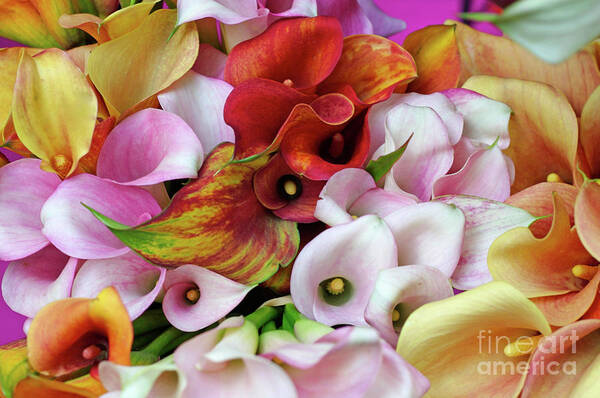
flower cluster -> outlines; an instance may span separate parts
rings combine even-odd
[[[370,0],[307,0],[51,1],[52,6],[33,1],[0,2],[0,33],[28,46],[0,49],[0,145],[0,260],[10,262],[2,280],[2,295],[12,310],[26,316],[25,339],[0,348],[0,396],[107,397],[379,397],[548,396],[593,396],[599,387],[600,277],[600,183],[600,75],[597,40],[588,44],[591,32],[584,30],[577,48],[556,51],[565,61],[551,66],[509,38],[488,35],[456,22],[429,26],[410,34],[401,46],[385,37],[404,29],[404,23],[386,15]],[[493,19],[512,36],[523,18],[553,16],[547,8],[521,0]],[[525,37],[514,37],[537,54],[540,50]]]

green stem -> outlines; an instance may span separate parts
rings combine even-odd
[[[133,322],[134,333],[136,336],[142,334],[164,327],[169,326],[169,323],[161,309],[153,309],[147,311],[134,321]]]
[[[284,313],[292,323],[294,323],[299,320],[303,319],[307,319],[305,316],[298,311],[293,303],[289,303],[285,305]]]
[[[261,333],[264,333],[269,331],[276,330],[277,328],[275,321],[272,320],[268,322],[263,326]]]
[[[246,320],[251,322],[255,325],[257,329],[260,329],[263,325],[276,318],[280,315],[281,311],[280,309],[273,307],[266,306],[258,309],[251,314],[245,317]]]
[[[160,335],[151,343],[140,352],[152,354],[157,356],[161,356],[172,341],[180,337],[186,333],[182,331],[173,327],[172,326]]]

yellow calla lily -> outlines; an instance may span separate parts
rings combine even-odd
[[[98,106],[96,97],[82,72],[71,60],[67,53],[57,49],[49,49],[33,57],[23,52],[18,69],[12,105],[12,118],[17,135],[24,145],[36,156],[42,159],[42,168],[56,173],[63,178],[70,176],[77,168],[79,160],[89,151],[95,126]]]
[[[523,367],[527,365],[527,353],[533,351],[541,337],[551,334],[550,326],[539,309],[520,292],[505,282],[491,282],[477,288],[443,300],[427,304],[419,308],[410,315],[402,328],[397,347],[398,353],[427,377],[431,384],[427,397],[469,397],[475,390],[479,396],[494,397],[517,397],[524,382]]]
[[[183,24],[169,40],[177,19],[176,10],[159,10],[146,17],[139,27],[128,33],[100,45],[91,52],[87,65],[87,71],[91,80],[102,95],[113,116],[120,116],[146,100],[153,104],[152,97],[160,91],[166,88],[188,71],[193,65],[198,53],[198,33],[194,24]]]

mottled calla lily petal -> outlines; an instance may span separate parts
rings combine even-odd
[[[576,116],[564,95],[556,89],[540,83],[487,76],[476,76],[468,80],[463,87],[476,91],[491,98],[505,103],[514,110],[509,127],[510,135],[510,147],[504,152],[515,162],[516,176],[512,189],[516,192],[536,183],[545,181],[547,175],[553,172],[558,174],[565,181],[572,181],[572,167],[576,158],[578,134],[578,126]],[[537,148],[536,156],[531,156],[531,148]],[[538,159],[545,159],[541,163]]]
[[[46,170],[55,172],[64,178],[72,174],[77,167],[79,161],[90,149],[98,108],[97,99],[84,75],[71,60],[67,53],[56,49],[49,49],[33,57],[24,52],[22,56],[15,84],[12,112],[13,123],[18,137],[29,150],[43,161],[41,166]]]
[[[348,36],[358,34],[373,34],[373,25],[371,21],[364,12],[357,0],[318,0],[317,5],[318,15],[321,15],[335,17],[339,20],[343,30],[344,36]]]
[[[277,81],[281,83],[287,80],[291,81],[294,88],[301,89],[313,87],[322,81],[333,71],[342,51],[342,32],[340,24],[335,18],[327,17],[316,17],[285,20],[279,21],[271,26],[261,35],[236,46],[229,55],[225,70],[225,81],[235,86],[249,79],[259,77]]]
[[[4,72],[0,76],[0,141],[4,142],[3,132],[4,128],[8,122],[12,109],[13,92],[22,49],[18,48],[7,48],[3,49],[0,49],[0,66]]]
[[[368,323],[376,329],[382,337],[391,345],[395,347],[398,339],[398,334],[402,324],[415,309],[426,303],[443,299],[453,295],[453,291],[447,276],[437,269],[427,265],[406,265],[380,271],[374,290],[365,312],[365,317]],[[393,321],[393,311],[397,311],[399,315],[398,320]]]
[[[600,17],[600,6],[593,0],[582,0],[574,2],[563,0],[546,1],[542,0],[522,0],[505,8],[501,14],[486,14],[478,13],[466,18],[492,22],[501,29],[505,35],[521,45],[543,60],[550,63],[558,63],[564,61],[592,40],[600,35],[600,28],[597,22]],[[573,29],[573,21],[577,21],[577,28]]]
[[[442,120],[432,109],[425,107],[417,107],[405,104],[399,104],[388,113],[385,124],[387,133],[386,134],[385,152],[390,153],[400,147],[413,135],[405,151],[402,156],[394,165],[386,178],[385,187],[391,190],[399,188],[407,192],[415,195],[422,200],[430,200],[435,180],[444,175],[451,168],[453,157],[448,132]]]
[[[509,146],[510,140],[508,128],[509,121],[512,111],[509,106],[501,102],[493,100],[473,91],[462,88],[458,88],[446,90],[442,93],[451,100],[455,106],[457,111],[463,116],[464,122],[463,137],[469,138],[472,142],[487,145],[491,145],[495,143],[500,149],[504,150]]]
[[[165,278],[166,270],[152,265],[132,252],[115,258],[92,260],[86,261],[78,272],[73,284],[72,297],[84,297],[91,298],[96,296],[105,288],[111,286],[117,290],[132,320],[140,316],[154,301],[161,291]]]
[[[398,265],[428,265],[437,268],[449,278],[454,272],[461,254],[465,224],[465,217],[459,209],[454,206],[433,202],[426,202],[402,208],[385,217],[384,221],[388,224],[396,242],[398,250]]]
[[[432,25],[416,31],[408,35],[403,44],[404,48],[412,54],[418,67],[418,78],[409,84],[409,91],[428,94],[451,88],[457,87],[460,74],[460,61],[454,26],[440,25]]]
[[[2,279],[2,294],[8,306],[14,311],[31,318],[44,306],[53,301],[68,298],[70,294],[78,263],[77,259],[70,258],[53,247],[49,246],[26,258],[10,263]]]
[[[253,174],[268,161],[266,155],[250,163],[227,165],[233,154],[233,145],[226,143],[217,147],[207,159],[199,173],[199,178],[186,186],[175,195],[168,208],[152,220],[135,228],[130,228],[99,213],[94,212],[122,242],[153,263],[173,266],[191,264],[202,266],[241,283],[250,284],[262,282],[274,274],[280,265],[285,266],[291,262],[295,255],[299,244],[299,234],[295,223],[282,220],[274,216],[259,203],[253,192]],[[124,217],[129,210],[117,211],[113,208],[109,211],[117,217]]]
[[[535,219],[531,214],[517,207],[510,206],[506,204],[476,197],[448,195],[435,199],[448,204],[457,206],[465,216],[465,233],[459,262],[451,278],[454,287],[463,290],[471,289],[493,280],[488,268],[488,250],[493,241],[505,232],[517,227],[528,227]]]
[[[595,181],[587,180],[580,189],[575,204],[575,223],[579,237],[587,250],[593,255],[595,259],[600,261],[600,242],[597,240],[600,235],[600,185]]]
[[[577,388],[584,386],[586,378],[597,373],[597,359],[600,352],[600,320],[582,320],[557,330],[541,342],[531,358],[522,393],[522,398],[530,398],[546,396],[573,396],[591,398],[596,388],[577,392]],[[535,369],[550,369],[545,367],[551,363],[552,372],[536,372]],[[555,373],[554,369],[561,369]],[[577,395],[572,395],[576,391]]]
[[[373,33],[380,36],[388,37],[402,31],[406,28],[406,23],[400,19],[394,18],[389,15],[378,7],[378,5],[372,0],[358,0],[358,2],[369,19],[373,24]]]
[[[86,383],[88,383],[96,390],[88,389],[90,385],[80,386],[71,381],[67,382],[62,382],[38,376],[30,376],[19,383],[14,390],[12,397],[17,398],[42,397],[47,398],[97,398],[105,391],[99,382],[87,375],[82,377],[86,379]]]
[[[174,363],[173,357],[171,356],[151,365],[143,366],[125,366],[116,364],[108,361],[104,361],[99,364],[99,376],[103,386],[109,391],[118,393],[115,397],[146,398],[179,397],[185,387],[185,382],[182,374]],[[106,397],[113,397],[108,393]]]
[[[485,366],[493,364],[500,360],[502,364],[511,363],[514,368],[524,357],[505,357],[503,350],[506,345],[520,337],[527,337],[540,333],[548,336],[552,331],[540,310],[517,290],[505,282],[492,282],[447,299],[427,304],[414,311],[403,326],[398,342],[397,350],[400,355],[425,375],[431,384],[430,394],[449,398],[466,396],[477,390],[480,395],[495,396],[517,396],[522,386],[522,375],[518,372],[506,372],[491,374],[486,372]],[[482,370],[480,363],[485,364]]]
[[[29,46],[44,48],[55,47],[61,47],[59,41],[51,34],[34,5],[27,1],[5,1],[0,6],[0,36],[14,40]]]
[[[479,75],[486,75],[545,83],[554,87],[565,95],[578,116],[581,114],[584,105],[594,90],[600,83],[600,70],[593,50],[583,50],[578,52],[563,63],[556,65],[549,64],[541,60],[508,38],[483,33],[471,28],[466,25],[454,22],[448,22],[456,25],[456,35],[460,54],[461,68],[461,77],[459,85],[465,82],[470,76]],[[495,99],[505,102],[515,110],[520,108],[498,98]],[[556,112],[549,111],[552,116],[556,118]],[[573,69],[580,72],[573,74]],[[526,103],[531,102],[523,98]]]
[[[583,281],[572,274],[571,269],[577,264],[591,264],[593,259],[581,244],[576,230],[571,228],[568,214],[560,197],[554,194],[554,213],[552,227],[546,236],[540,239],[536,238],[528,228],[521,227],[508,231],[495,240],[490,247],[488,257],[488,263],[490,271],[495,280],[502,280],[510,283],[529,297],[555,296],[574,291],[580,290],[583,286]]]
[[[205,154],[209,153],[219,144],[223,142],[234,142],[235,139],[233,129],[224,122],[223,115],[225,102],[232,89],[231,85],[221,80],[200,75],[194,71],[190,71],[157,97],[163,109],[179,116],[191,127],[201,141]]]
[[[88,60],[87,69],[90,78],[107,103],[112,107],[117,115],[124,113],[131,108],[169,86],[187,72],[193,65],[198,52],[198,34],[194,23],[181,26],[173,36],[169,39],[175,25],[176,10],[159,10],[146,17],[136,29],[108,42],[102,44],[93,50]],[[160,69],[155,67],[161,65]]]
[[[416,77],[416,67],[412,56],[405,50],[397,44],[385,38],[373,35],[354,35],[344,39],[342,54],[335,68],[327,78],[319,87],[321,93],[340,91],[349,85],[362,104],[372,104],[388,99],[397,85],[408,83]]]
[[[345,324],[365,325],[364,312],[377,277],[377,271],[397,266],[396,244],[389,229],[382,219],[373,215],[362,217],[350,223],[338,225],[323,232],[305,246],[296,259],[292,273],[291,284],[291,294],[297,308],[306,316],[328,325]],[[331,289],[323,283],[336,278],[345,280],[337,295],[331,293]]]
[[[111,132],[104,143],[98,159],[97,170],[97,176],[122,184],[140,186],[151,185],[170,180],[196,177],[204,157],[203,147],[191,128],[177,115],[159,109],[145,109],[130,116],[117,125]]]
[[[56,190],[45,203],[41,210],[42,232],[58,249],[71,256],[84,259],[107,258],[124,254],[129,250],[84,207],[82,203],[97,209],[126,224],[134,226],[147,220],[162,211],[150,193],[141,188],[122,186],[89,174],[81,174],[62,182]]]
[[[581,114],[580,125],[580,140],[586,160],[590,168],[591,177],[600,177],[600,116],[597,111],[600,107],[600,85],[592,94],[586,103]]]
[[[60,183],[60,179],[54,174],[40,170],[40,161],[33,159],[20,159],[0,168],[0,222],[0,239],[3,243],[0,247],[0,259],[6,261],[16,260],[27,256],[36,252],[48,244],[48,240],[42,233],[42,223],[40,219],[40,212],[44,203]]]
[[[254,286],[248,286],[235,282],[207,269],[194,265],[184,265],[168,272],[164,287],[165,293],[163,301],[163,310],[170,323],[179,329],[185,331],[195,331],[206,327],[217,321],[229,313],[246,295]],[[198,296],[194,301],[190,301],[186,294],[191,291],[197,292]]]
[[[436,180],[433,186],[433,197],[452,194],[472,195],[501,202],[506,200],[510,195],[510,187],[511,183],[510,173],[503,154],[498,145],[491,148],[481,150],[476,152],[468,158],[463,168],[455,173],[443,176]]]
[[[96,358],[86,359],[83,355],[84,349],[99,343],[108,347],[108,360],[118,364],[129,365],[131,345],[133,341],[133,329],[126,310],[114,288],[106,288],[95,299],[71,298],[52,302],[39,311],[30,326],[27,338],[28,354],[30,365],[37,371],[43,374],[55,376],[60,376],[93,364]],[[69,322],[63,322],[65,314],[69,314]]]

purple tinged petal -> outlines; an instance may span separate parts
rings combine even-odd
[[[344,35],[347,36],[358,34],[374,34],[374,29],[372,21],[368,18],[357,0],[318,0],[317,5],[318,15],[335,17],[340,21]]]
[[[141,188],[119,185],[95,176],[87,174],[81,174],[63,181],[42,207],[41,216],[43,227],[42,231],[55,246],[64,253],[76,258],[87,259],[95,259],[115,257],[126,253],[130,250],[84,207],[82,203],[123,224],[131,226],[137,225],[141,217],[156,216],[161,210],[151,194]]]
[[[268,9],[261,8],[257,12],[256,16],[243,22],[236,24],[222,24],[221,28],[223,44],[225,50],[228,54],[238,44],[244,41],[254,38],[264,32],[268,26],[270,21]]]
[[[398,192],[392,192],[386,191],[380,188],[373,188],[362,195],[353,203],[349,210],[352,215],[359,216],[373,214],[383,218],[401,208],[412,205],[417,203],[413,196],[409,194]]]
[[[204,157],[202,145],[190,127],[177,115],[157,109],[148,108],[129,116],[113,129],[103,145],[98,158],[97,173],[99,177],[109,179],[121,184],[142,186],[154,184],[169,180],[196,177]]]
[[[374,34],[386,37],[391,36],[402,31],[406,28],[406,23],[402,20],[390,16],[378,7],[373,0],[358,0],[358,2],[369,19],[373,22],[374,30]]]
[[[0,260],[11,261],[26,257],[38,251],[48,245],[49,241],[42,233],[42,223],[40,219],[40,212],[44,203],[62,181],[56,174],[47,172],[40,169],[41,160],[33,159],[21,159],[12,162],[0,168],[0,242]]]
[[[461,256],[457,267],[451,278],[453,284],[457,289],[468,290],[491,281],[492,279],[487,264],[487,256],[489,248],[494,240],[508,230],[518,227],[527,227],[536,219],[525,210],[502,203],[475,197],[450,195],[438,198],[435,200],[458,207],[465,214],[465,231]]]
[[[257,5],[256,0],[205,0],[201,1],[195,0],[178,0],[178,25],[188,22],[205,18],[210,17],[214,18],[223,23],[228,24],[235,24],[240,23],[257,16]]]
[[[4,274],[2,281],[2,294],[8,306],[14,311],[28,317],[33,318],[40,309],[51,302],[69,297],[74,277],[77,270],[78,260],[74,258],[70,258],[52,246],[49,246],[25,258],[10,263]]]
[[[220,79],[223,79],[225,66],[227,59],[227,55],[207,43],[200,43],[198,55],[197,59],[192,69],[195,72],[208,77]],[[166,91],[170,91],[178,83],[176,82]],[[181,115],[178,115],[187,121],[189,125],[193,127],[193,125]],[[160,101],[162,94],[158,94],[159,101]],[[163,109],[168,110],[164,106]],[[172,112],[177,114],[177,112],[170,111]]]
[[[401,158],[395,163],[385,181],[385,189],[393,191],[399,189],[415,195],[421,200],[430,200],[434,182],[449,170],[453,161],[453,152],[446,126],[436,112],[430,108],[399,104],[389,112],[385,123],[386,131],[385,153],[390,153],[402,146],[412,135],[411,140]]]
[[[386,224],[378,216],[369,215],[360,218],[350,223],[338,225],[323,232],[306,245],[297,258],[291,275],[291,294],[298,310],[308,317],[327,325],[348,324],[365,325],[364,312],[375,283],[379,270],[395,267],[397,263],[397,251],[393,236]],[[346,286],[347,301],[340,305],[329,304],[324,298],[326,294],[320,284],[330,278],[344,278],[351,284],[351,288]]]
[[[451,276],[457,265],[460,257],[463,240],[465,224],[465,217],[460,209],[454,206],[433,202],[427,202],[403,208],[387,216],[384,220],[391,230],[396,242],[398,250],[398,265],[427,265],[437,268],[447,277]]]
[[[191,127],[201,142],[205,153],[209,153],[219,144],[223,142],[235,142],[235,136],[232,128],[225,123],[223,113],[225,102],[232,89],[231,85],[221,80],[204,76],[191,71],[158,96],[159,101],[163,109],[179,116]]]
[[[165,294],[163,301],[163,310],[170,323],[179,329],[185,331],[196,331],[208,326],[225,316],[239,303],[254,286],[248,286],[240,284],[207,269],[194,265],[184,265],[168,272],[164,286]],[[193,304],[186,299],[186,293],[191,289],[199,289],[199,300]]]
[[[270,359],[277,358],[286,364],[298,369],[307,369],[318,364],[336,345],[333,343],[315,343],[311,344],[291,343],[279,347],[275,347],[271,350],[265,352],[261,355]]]
[[[453,290],[448,277],[436,268],[426,265],[406,265],[380,271],[376,284],[365,313],[365,317],[368,323],[377,330],[380,334],[391,346],[395,347],[399,335],[392,320],[392,314],[398,304],[401,305],[400,317],[404,319],[417,308],[426,303],[443,299],[453,295]]]
[[[321,221],[331,226],[346,223],[352,221],[353,219],[348,210],[357,199],[366,192],[376,187],[373,177],[366,171],[362,169],[352,168],[348,168],[335,173],[327,182],[319,195],[320,199],[317,203],[314,216]]]
[[[290,5],[290,0],[266,0],[266,7],[270,10],[272,15],[283,17],[294,17],[299,16],[312,17],[317,16],[317,0],[293,0]]]
[[[93,298],[106,287],[113,286],[119,294],[132,320],[140,316],[154,301],[161,291],[165,278],[166,270],[150,264],[133,252],[115,258],[90,260],[86,261],[78,272],[73,284],[72,297],[80,297]]]
[[[375,381],[364,397],[367,398],[406,398],[421,397],[426,393],[430,386],[430,384],[426,377],[397,353],[386,342],[381,342],[382,348],[383,360]]]
[[[480,150],[471,155],[461,170],[453,174],[446,175],[441,177],[434,183],[433,190],[434,197],[445,195],[455,194],[472,195],[502,202],[506,200],[510,195],[511,177],[507,162],[499,147],[495,146],[491,148]]]
[[[456,88],[443,91],[443,94],[449,98],[455,105],[459,113],[463,115],[464,121],[464,128],[463,135],[473,141],[485,145],[492,145],[499,136],[498,145],[500,149],[508,148],[510,141],[508,129],[508,124],[512,111],[506,104],[496,101],[468,89]]]
[[[290,331],[278,329],[260,333],[259,340],[258,354],[264,354],[262,353],[273,351],[281,347],[293,344],[298,344],[299,342],[297,338]]]

